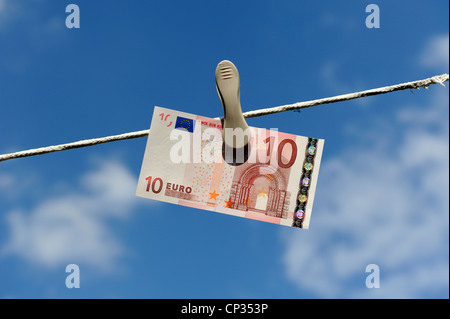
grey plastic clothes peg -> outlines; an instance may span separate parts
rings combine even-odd
[[[223,125],[223,156],[226,162],[231,165],[239,165],[246,162],[250,153],[250,143],[251,135],[249,127],[246,122],[242,112],[240,101],[240,82],[238,70],[232,62],[225,60],[218,64],[215,74],[216,85],[217,91],[223,107],[224,112]]]

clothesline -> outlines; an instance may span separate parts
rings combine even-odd
[[[436,84],[440,84],[445,87],[444,82],[449,81],[449,74],[442,74],[425,79],[362,91],[325,98],[268,108],[261,109],[247,112],[243,114],[245,118],[249,118],[256,117],[283,112],[296,110],[324,104],[334,103],[344,101],[376,95],[384,94],[396,91],[411,89],[419,89],[423,87],[427,89],[431,85]],[[91,146],[104,143],[137,138],[148,136],[149,130],[136,131],[122,134],[90,139],[69,143],[38,148],[0,155],[0,162],[17,158],[27,157],[61,151],[78,148]]]

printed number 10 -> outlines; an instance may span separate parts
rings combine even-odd
[[[149,192],[151,186],[151,188],[152,192],[157,194],[158,193],[162,190],[163,184],[163,182],[161,178],[155,178],[152,183],[152,176],[149,176],[145,179],[148,181],[146,191]],[[159,182],[158,188],[157,189],[156,183]]]

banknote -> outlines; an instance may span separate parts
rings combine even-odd
[[[266,129],[251,127],[250,151],[244,164],[238,165],[227,162],[223,153],[222,124],[221,119],[215,119],[155,106],[136,192],[137,196],[189,207],[299,228],[309,229],[313,204],[324,143],[323,139],[311,138],[280,132],[275,128]]]

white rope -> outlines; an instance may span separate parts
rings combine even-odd
[[[421,87],[428,89],[429,86],[433,84],[440,84],[445,87],[444,82],[449,81],[449,74],[444,74],[421,80],[410,82],[389,86],[354,93],[340,95],[332,97],[302,102],[281,106],[252,111],[244,113],[244,117],[248,118],[283,112],[295,110],[325,104],[333,103],[355,99],[370,96],[388,93],[401,90],[410,89],[418,89]]]
[[[245,118],[249,118],[289,111],[325,104],[340,102],[370,96],[382,94],[409,89],[418,89],[421,87],[428,89],[429,85],[440,84],[445,87],[444,82],[449,81],[449,74],[444,74],[421,80],[415,81],[358,92],[320,99],[280,106],[276,107],[268,108],[246,112],[243,114]],[[131,139],[147,136],[150,130],[140,130],[142,131],[131,132],[123,134],[85,140],[70,143],[51,146],[0,155],[0,162],[12,159],[32,156],[83,147],[122,140]]]

